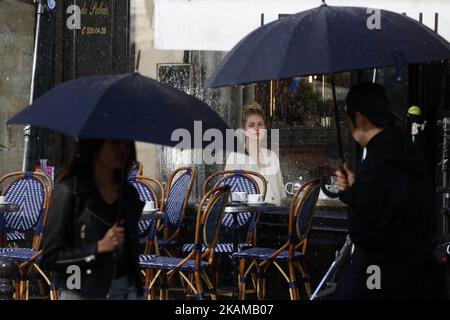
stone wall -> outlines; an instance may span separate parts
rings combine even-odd
[[[0,175],[2,176],[6,173],[12,171],[21,170],[23,153],[23,127],[19,126],[7,126],[6,123],[8,119],[27,105],[30,87],[33,47],[34,9],[33,5],[13,0],[0,0]]]

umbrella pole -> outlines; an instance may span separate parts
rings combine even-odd
[[[341,164],[345,163],[344,162],[344,157],[342,141],[340,125],[339,119],[339,115],[337,102],[336,93],[335,87],[334,74],[331,74],[331,82],[332,88],[333,102],[334,106],[335,120],[337,132],[338,145],[339,151],[339,155],[341,160]]]
[[[33,59],[32,70],[30,90],[29,99],[29,104],[31,105],[33,101],[34,97],[35,78],[36,74],[39,39],[41,20],[42,15],[43,17],[44,11],[44,7],[43,0],[35,0],[36,6],[36,16],[35,37]],[[22,171],[26,171],[28,167],[28,160],[30,145],[29,145],[31,129],[31,125],[26,125],[24,129],[24,149],[22,165]]]

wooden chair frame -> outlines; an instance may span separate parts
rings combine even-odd
[[[252,259],[247,269],[246,266],[248,258],[239,258],[239,276],[244,281],[239,281],[239,299],[244,300],[246,292],[245,285],[245,280],[248,274],[255,268],[258,275],[256,283],[256,290],[258,299],[265,299],[265,277],[261,277],[272,263],[287,281],[289,285],[290,296],[292,300],[297,300],[300,298],[298,289],[296,285],[297,278],[296,274],[296,270],[300,272],[304,281],[303,281],[308,298],[311,294],[311,288],[309,282],[305,260],[299,260],[297,261],[292,259],[296,251],[300,251],[304,257],[307,247],[307,238],[312,225],[313,215],[312,213],[305,232],[303,235],[299,233],[297,220],[302,207],[310,193],[313,192],[314,188],[319,186],[319,181],[315,179],[304,184],[295,194],[291,202],[290,209],[288,231],[289,238],[286,243],[279,248],[268,258],[264,260]],[[275,261],[276,257],[285,250],[289,250],[288,269],[288,273],[283,270],[279,262]],[[318,196],[318,192],[313,201],[312,211],[314,209]],[[300,199],[298,199],[302,191],[303,193]],[[294,242],[297,237],[298,243]]]
[[[32,244],[32,248],[38,252],[27,261],[21,262],[18,266],[19,275],[21,280],[15,282],[16,289],[15,298],[17,300],[28,300],[29,296],[29,283],[28,276],[32,270],[36,270],[42,277],[49,287],[51,300],[57,300],[58,294],[56,289],[51,282],[49,278],[41,268],[37,262],[37,259],[42,255],[41,246],[48,215],[48,211],[51,199],[51,193],[53,188],[53,184],[49,176],[41,172],[32,172],[32,176],[42,184],[44,191],[44,200],[43,204],[44,210],[42,218],[41,230],[38,234],[33,236]],[[11,180],[2,192],[2,195],[8,191],[16,181],[25,177],[30,173],[22,172],[12,172],[0,178],[0,185],[5,182],[11,179]],[[4,239],[6,244],[6,233]]]
[[[213,300],[217,299],[214,287],[205,269],[201,269],[201,264],[204,254],[196,246],[201,246],[203,237],[203,242],[207,248],[206,252],[213,260],[215,247],[218,240],[221,226],[221,219],[228,201],[230,189],[228,186],[213,188],[203,197],[198,208],[196,220],[195,239],[196,247],[183,259],[178,263],[176,267],[168,271],[160,269],[155,272],[156,269],[146,269],[145,289],[148,292],[147,299],[152,301],[155,297],[154,286],[158,277],[164,285],[161,287],[160,300],[168,299],[168,293],[167,284],[177,272],[190,289],[201,299],[203,299],[203,291],[202,278],[208,287],[212,291],[211,296]],[[210,214],[213,207],[221,197],[225,197],[221,209],[220,215],[212,241],[208,244],[205,240],[206,235],[205,224]],[[180,269],[187,261],[195,259],[195,270],[193,273],[193,280],[188,278]],[[201,211],[206,201],[209,201],[203,211]]]

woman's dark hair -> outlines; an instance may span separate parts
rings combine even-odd
[[[243,106],[242,119],[242,128],[245,128],[245,125],[248,118],[252,115],[260,115],[263,120],[266,127],[267,127],[267,121],[265,113],[263,107],[255,101],[253,101]]]
[[[62,170],[58,177],[58,182],[74,176],[80,173],[85,173],[90,174],[93,166],[94,160],[100,149],[107,140],[103,139],[86,139],[82,140],[79,140],[77,145],[75,158],[65,167]],[[134,163],[136,163],[136,150],[135,143],[131,141],[128,141],[129,147],[129,152],[126,158],[125,169],[127,174],[130,171]],[[116,182],[120,183],[122,174],[122,170],[116,170],[115,175]]]

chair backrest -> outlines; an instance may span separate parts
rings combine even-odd
[[[38,172],[15,172],[6,175],[0,179],[0,184],[9,181],[9,183],[1,194],[6,197],[6,201],[20,205],[20,210],[17,212],[4,214],[4,222],[9,230],[21,232],[27,232],[34,228],[34,234],[32,247],[39,250],[47,217],[47,213],[50,199],[51,186],[48,182],[48,178],[45,174]]]
[[[313,219],[313,215],[315,207],[320,191],[319,179],[314,179],[304,184],[296,193],[291,203],[289,222],[289,238],[296,247],[303,245],[303,252],[306,248],[306,241]]]
[[[205,194],[209,184],[214,178],[219,178],[218,182],[216,182],[215,187],[228,185],[231,189],[230,192],[247,192],[247,194],[258,194],[262,192],[264,199],[267,191],[267,183],[264,177],[260,174],[256,172],[243,170],[230,170],[226,171],[218,172],[207,178],[203,186],[203,194]],[[251,219],[255,217],[252,213],[246,212],[237,213],[237,225],[240,227],[248,223]],[[229,228],[233,226],[233,214],[225,214],[222,221],[222,226]],[[259,185],[257,181],[259,180],[264,189],[260,191]]]
[[[145,176],[137,175],[133,179],[129,179],[129,183],[135,187],[139,195],[141,201],[145,202],[148,201],[153,201],[155,204],[155,208],[160,208],[162,201],[160,200],[164,198],[164,189],[161,183],[157,180],[153,178]],[[152,238],[155,236],[156,228],[156,221],[140,221],[138,224],[138,235],[141,237],[146,237],[148,236]],[[159,194],[157,190],[157,189],[159,189]]]
[[[300,239],[306,239],[310,230],[313,218],[314,209],[320,192],[320,184],[313,184],[310,188],[306,194],[302,204],[299,207],[297,211],[296,226],[297,237]]]
[[[173,228],[178,229],[169,237],[171,238],[178,232],[185,214],[186,209],[189,197],[192,190],[196,175],[196,169],[189,167],[182,167],[174,171],[171,175],[167,184],[167,189],[166,193],[167,197],[163,205],[165,237],[166,239],[168,236],[168,229]]]
[[[132,168],[128,174],[128,181],[135,180],[137,176],[141,176],[143,172],[143,166],[141,162],[136,161],[133,165]]]

